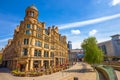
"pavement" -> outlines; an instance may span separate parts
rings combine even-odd
[[[117,76],[118,80],[120,80],[120,71],[115,70],[115,72]]]
[[[84,63],[80,62],[81,63],[78,63],[74,65],[70,68],[66,70],[54,73],[49,75],[45,75],[37,77],[19,77],[13,76],[10,74],[8,69],[4,68],[0,68],[0,80],[62,80],[63,78],[70,77],[77,77],[78,79],[79,80],[96,80],[96,72],[94,71],[93,70],[89,64]]]

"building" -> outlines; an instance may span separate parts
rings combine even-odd
[[[2,57],[3,49],[1,49],[0,52],[0,66],[2,62]]]
[[[68,49],[71,50],[72,48],[72,42],[70,41],[68,41]]]
[[[72,65],[73,63],[74,62],[81,61],[84,55],[83,50],[84,49],[71,49],[69,53],[69,61]]]
[[[120,56],[120,34],[117,34],[110,37],[112,37],[112,41],[111,39],[113,47],[114,51],[114,55],[116,56]]]
[[[120,56],[120,34],[117,34],[112,36],[111,35],[112,39],[104,42],[99,43],[98,45],[102,50],[106,56]]]
[[[45,69],[50,67],[57,66],[62,64],[66,64],[68,61],[68,51],[66,39],[66,36],[61,36],[58,31],[58,27],[54,26],[50,27],[49,26],[47,30],[45,27],[46,27],[44,22],[39,22],[38,19],[38,13],[39,13],[37,8],[33,5],[30,5],[26,10],[26,14],[23,21],[20,22],[20,26],[19,24],[14,31],[14,35],[13,39],[8,40],[8,44],[6,46],[3,51],[3,66],[7,67],[12,70],[18,68],[21,70],[19,71],[30,71],[36,68],[39,68],[44,67]]]

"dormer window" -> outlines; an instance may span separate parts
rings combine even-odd
[[[31,18],[32,17],[34,16],[34,12],[31,11],[30,14]]]

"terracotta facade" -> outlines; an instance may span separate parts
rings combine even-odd
[[[49,26],[47,30],[45,27],[46,27],[44,22],[39,22],[38,19],[38,11],[36,7],[32,5],[33,6],[29,6],[26,10],[26,14],[23,21],[20,22],[20,26],[19,24],[14,31],[14,35],[13,39],[8,40],[8,43],[6,47],[4,48],[3,53],[3,66],[5,66],[13,70],[14,68],[15,70],[18,66],[21,71],[29,71],[34,69],[35,68],[40,68],[42,67],[47,68],[64,64],[66,64],[68,60],[68,51],[66,39],[66,36],[61,36],[58,31],[58,27],[54,26],[50,27]]]

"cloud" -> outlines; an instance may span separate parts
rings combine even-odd
[[[112,0],[111,5],[114,6],[119,5],[120,4],[120,0]]]
[[[12,36],[14,34],[12,33],[10,34],[4,35],[0,35],[0,37]]]
[[[80,34],[81,33],[80,30],[71,30],[71,33],[74,34]]]
[[[0,40],[0,44],[1,43],[8,41],[8,40],[13,38],[10,38],[12,37]]]
[[[89,36],[94,36],[98,31],[94,29],[89,32]]]
[[[83,21],[70,23],[59,25],[57,26],[60,26],[59,29],[64,29],[77,27],[81,27],[87,25],[94,24],[106,21],[113,19],[118,18],[120,17],[120,14],[114,14],[116,15],[106,16],[94,19]]]
[[[72,48],[75,49],[80,49],[81,47],[81,42],[72,42]]]

